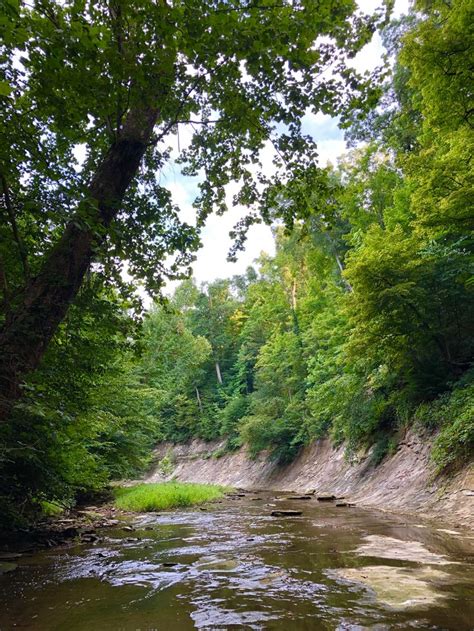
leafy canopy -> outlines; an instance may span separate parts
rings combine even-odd
[[[316,147],[312,139],[301,135],[301,119],[306,110],[341,114],[375,94],[374,84],[349,69],[345,64],[371,37],[382,15],[367,17],[356,12],[355,1],[303,0],[297,2],[196,0],[151,2],[147,0],[96,2],[81,0],[29,2],[3,0],[0,57],[0,170],[5,196],[7,189],[18,233],[13,240],[10,227],[1,230],[3,263],[12,294],[24,275],[39,269],[43,255],[57,239],[75,210],[78,220],[100,232],[104,228],[94,224],[92,208],[84,192],[101,156],[120,134],[126,114],[134,107],[159,106],[159,119],[142,168],[97,256],[105,276],[124,286],[122,270],[124,260],[132,276],[143,279],[149,292],[158,290],[164,273],[174,276],[192,260],[192,253],[199,245],[198,231],[211,211],[225,211],[225,186],[231,181],[239,182],[240,190],[234,199],[254,209],[238,230],[259,219],[255,213],[264,189],[272,183],[261,162],[261,151],[269,141],[275,148],[275,181],[284,181],[315,167]],[[183,222],[160,173],[172,157],[182,164],[185,174],[200,176],[196,226]],[[170,153],[170,143],[179,145],[183,126],[192,140],[181,151]]]

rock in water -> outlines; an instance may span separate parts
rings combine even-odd
[[[312,499],[312,496],[307,494],[303,495],[300,495],[290,496],[283,498],[286,500],[308,500]]]
[[[329,495],[321,495],[317,496],[317,500],[321,502],[326,501],[333,501],[337,498],[336,497],[335,495],[331,495],[327,494]]]
[[[271,516],[278,517],[282,516],[280,517],[297,516],[302,515],[302,511],[298,510],[274,510],[271,512]]]

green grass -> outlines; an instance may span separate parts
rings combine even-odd
[[[64,512],[64,507],[59,505],[55,503],[44,500],[45,501],[40,501],[41,510],[43,515],[47,517],[56,517],[60,515],[60,514]]]
[[[227,488],[213,485],[171,482],[151,484],[141,484],[131,487],[120,487],[115,490],[115,505],[120,509],[138,512],[145,512],[190,506],[217,499],[223,496]]]

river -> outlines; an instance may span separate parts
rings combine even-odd
[[[101,532],[98,542],[51,549],[20,557],[17,570],[0,576],[0,630],[25,629],[47,631],[179,631],[191,629],[347,630],[424,629],[472,630],[474,626],[474,538],[468,532],[379,511],[310,500],[285,499],[282,495],[262,492],[231,498],[199,508],[139,516],[132,522],[133,532],[119,527]],[[301,509],[301,516],[270,516],[273,510]]]

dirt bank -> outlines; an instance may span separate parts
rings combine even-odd
[[[173,461],[173,471],[170,477],[183,481],[223,484],[236,487],[296,491],[315,489],[319,492],[346,496],[359,505],[375,507],[391,511],[416,513],[424,517],[442,519],[450,524],[466,526],[474,530],[474,466],[468,466],[453,476],[435,478],[429,457],[432,441],[410,432],[399,445],[397,452],[375,467],[371,463],[370,452],[359,454],[355,461],[349,463],[342,447],[336,448],[326,439],[318,441],[304,449],[293,463],[282,467],[268,461],[265,453],[252,460],[244,449],[233,453],[215,457],[223,443],[207,443],[196,440],[184,445],[160,444],[156,450],[156,463],[168,453]],[[146,478],[150,482],[165,479],[157,465]]]

